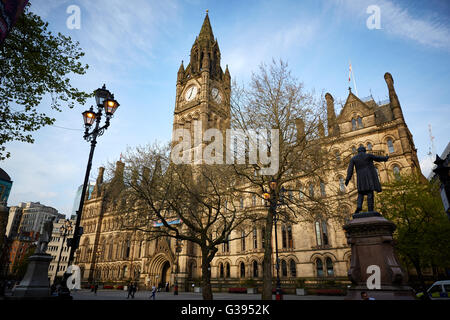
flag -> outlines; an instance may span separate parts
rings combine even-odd
[[[351,63],[350,61],[349,72],[349,82],[351,82],[352,67]]]
[[[2,43],[13,26],[19,16],[23,11],[29,0],[0,0],[0,44]]]

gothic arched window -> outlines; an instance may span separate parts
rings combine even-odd
[[[394,176],[396,180],[399,180],[400,178],[400,167],[398,165],[394,165],[393,170]]]
[[[373,147],[373,145],[369,142],[367,145],[367,149],[368,151],[372,151]]]
[[[316,261],[316,268],[317,276],[319,277],[323,277],[324,275],[323,268],[323,264],[322,260],[318,258]]]
[[[220,263],[219,266],[220,273],[219,277],[222,278],[224,277],[224,267],[222,263]]]
[[[345,192],[346,191],[345,186],[345,182],[343,177],[341,177],[343,176],[339,177],[339,187],[341,192]]]
[[[388,149],[389,153],[394,153],[395,151],[393,143],[393,140],[392,139],[388,139],[387,142]]]
[[[256,278],[258,277],[258,265],[257,261],[253,261],[253,277]]]
[[[358,123],[358,127],[361,128],[365,127],[363,125],[362,118],[360,117],[357,118]]]
[[[285,260],[281,260],[281,265],[282,277],[287,277],[288,275],[287,264]]]
[[[226,263],[226,277],[229,278],[230,276],[230,264],[228,263]]]
[[[327,275],[330,276],[334,276],[333,263],[331,259],[332,258],[327,257],[326,259],[326,263]]]
[[[357,128],[356,121],[355,119],[352,119],[352,129],[354,132]]]
[[[245,266],[244,262],[241,262],[240,265],[240,277],[243,278],[245,277]]]
[[[289,263],[290,267],[290,273],[291,277],[296,277],[296,264],[294,260],[292,258]]]

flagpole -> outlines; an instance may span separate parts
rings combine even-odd
[[[359,96],[358,91],[356,85],[356,81],[353,71],[353,67],[352,69],[352,73],[353,79],[355,90],[357,96]]]

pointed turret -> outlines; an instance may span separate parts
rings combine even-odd
[[[214,41],[214,37],[208,14],[208,11],[206,11],[206,15],[200,32],[198,39],[200,41],[207,41],[211,42]]]
[[[389,93],[389,97],[392,110],[395,119],[402,119],[403,121],[403,115],[398,97],[397,96],[394,86],[394,81],[392,76],[390,73],[386,73],[384,77],[388,87]]]
[[[296,128],[297,132],[297,143],[299,143],[304,142],[305,134],[305,124],[303,120],[304,119],[298,118],[295,121]]]
[[[178,82],[182,81],[184,77],[185,70],[184,67],[183,62],[182,60],[180,67],[178,71],[178,75],[177,78]]]
[[[318,130],[320,138],[324,138],[325,136],[325,130],[323,122],[319,117],[318,128]]]
[[[207,13],[199,34],[194,43],[191,49],[190,63],[185,72],[195,76],[202,71],[206,71],[207,68],[210,73],[210,77],[218,80],[222,80],[223,73],[220,67],[220,62],[221,56],[218,43],[213,34],[208,14]]]
[[[338,127],[335,111],[334,104],[334,100],[333,96],[329,93],[325,93],[325,97],[327,105],[327,119],[328,135],[331,136],[335,136],[339,134],[339,125]]]

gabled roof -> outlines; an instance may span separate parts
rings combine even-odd
[[[339,117],[338,115],[337,120],[340,120],[347,112],[348,106],[350,102],[356,101],[365,108],[366,108],[367,111],[372,111],[373,109],[373,108],[359,98],[350,91],[344,106],[340,112]]]

